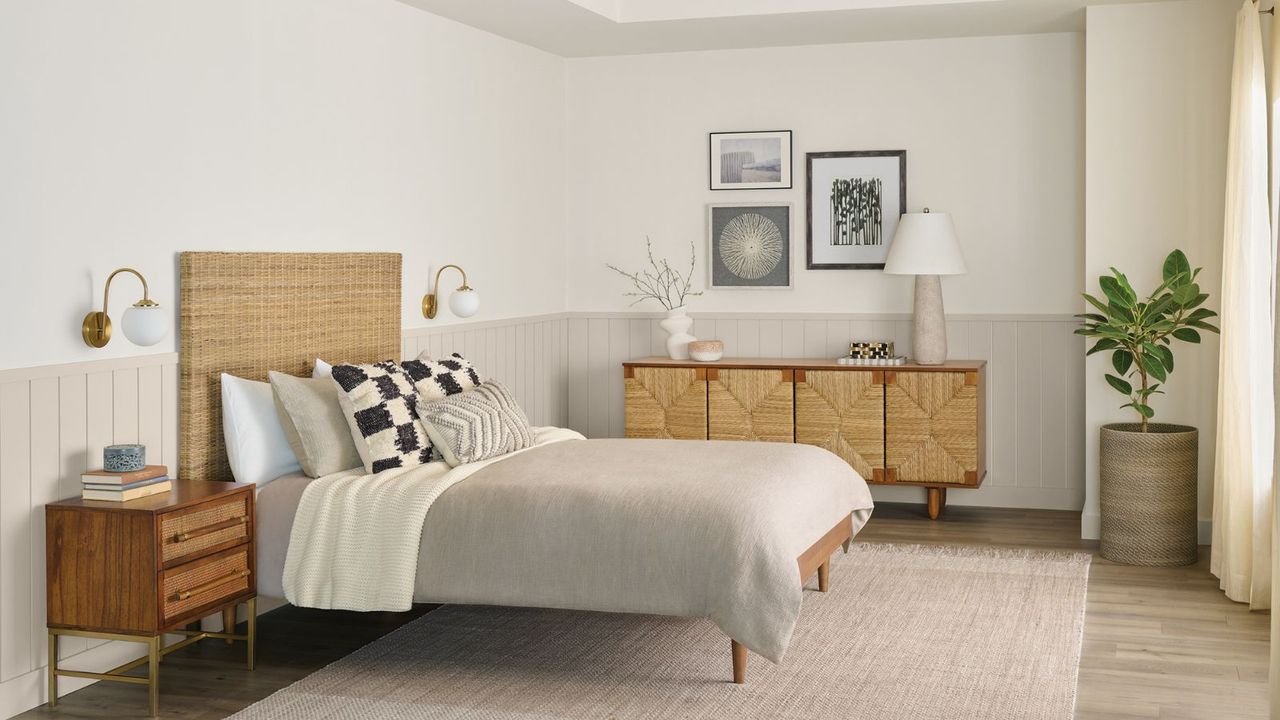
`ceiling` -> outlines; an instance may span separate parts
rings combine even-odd
[[[572,57],[892,40],[1082,31],[1085,5],[1109,4],[1133,0],[399,0],[407,4],[562,56]]]

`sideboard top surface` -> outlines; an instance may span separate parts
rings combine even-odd
[[[857,370],[870,371],[874,370],[926,372],[931,371],[952,372],[978,371],[987,363],[983,360],[950,360],[940,365],[922,365],[911,362],[899,365],[842,365],[829,358],[725,358],[712,362],[701,362],[689,360],[675,360],[665,357],[645,357],[624,362],[623,367],[654,367],[748,369],[752,368]]]

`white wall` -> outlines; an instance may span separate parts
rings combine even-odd
[[[563,60],[388,0],[206,0],[192,3],[163,0],[19,0],[0,4],[0,239],[5,253],[0,298],[8,309],[0,369],[173,351],[174,336],[154,348],[138,348],[119,335],[103,351],[86,348],[78,334],[83,315],[100,304],[105,275],[126,264],[147,274],[155,299],[175,310],[176,252],[185,250],[392,251],[404,253],[404,326],[423,326],[419,302],[436,265],[460,263],[483,298],[482,320],[563,310]],[[140,296],[136,280],[121,276],[114,287],[111,313],[117,324],[125,307]],[[452,321],[446,310],[436,324]]]
[[[1099,293],[1096,278],[1113,265],[1123,270],[1139,290],[1159,283],[1162,258],[1174,248],[1184,249],[1193,264],[1206,268],[1198,281],[1211,298],[1208,305],[1216,310],[1220,285],[1227,125],[1235,11],[1240,5],[1233,0],[1192,0],[1188,1],[1090,7],[1087,14],[1087,107],[1085,288]],[[1177,345],[1175,371],[1153,403],[1159,421],[1189,424],[1200,428],[1200,512],[1203,542],[1212,512],[1213,453],[1216,422],[1217,336],[1207,335],[1204,345]],[[1098,427],[1106,422],[1133,421],[1134,415],[1118,407],[1125,401],[1102,379],[1110,358],[1103,354],[1090,358],[1086,370],[1086,503],[1082,529],[1085,537],[1098,537]]]
[[[953,212],[971,273],[945,279],[947,311],[958,313],[1075,313],[1082,274],[1084,118],[1083,41],[1079,34],[1043,35],[893,42],[574,59],[568,60],[567,147],[569,154],[567,191],[570,279],[567,301],[570,311],[627,310],[626,281],[603,268],[606,262],[637,268],[644,262],[644,236],[652,236],[656,251],[685,262],[691,240],[699,252],[697,286],[705,285],[706,203],[785,201],[793,203],[793,291],[712,291],[690,303],[693,310],[707,312],[910,312],[912,279],[867,271],[804,271],[805,152],[844,150],[907,149],[908,210],[926,207]],[[707,132],[786,128],[794,131],[793,190],[708,191]]]

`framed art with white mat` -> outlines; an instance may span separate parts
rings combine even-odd
[[[791,287],[792,269],[792,205],[788,203],[734,203],[708,205],[708,287],[724,289],[787,289]]]
[[[883,269],[900,216],[906,212],[906,150],[885,150],[881,151],[848,151],[807,153],[806,160],[806,269]]]
[[[779,131],[717,132],[709,133],[709,150],[710,190],[775,189],[788,189],[792,187],[792,133],[788,129]]]

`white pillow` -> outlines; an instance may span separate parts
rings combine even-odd
[[[266,382],[251,381],[223,373],[221,377],[221,389],[223,426],[226,449],[233,476],[238,482],[262,485],[287,474],[300,472],[301,468],[291,448],[277,413],[270,384]]]
[[[315,360],[315,364],[311,378],[316,379],[328,378],[332,377],[332,365],[324,360],[318,358]]]

